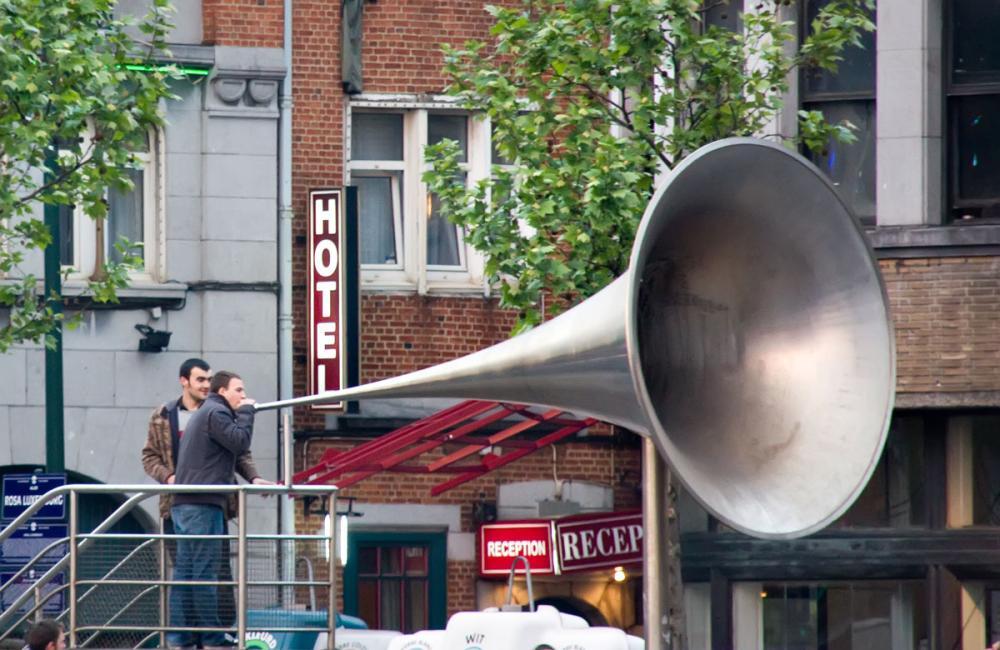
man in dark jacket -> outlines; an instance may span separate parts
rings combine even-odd
[[[233,485],[237,458],[249,451],[253,433],[254,400],[247,398],[242,379],[234,373],[219,370],[211,380],[209,396],[191,417],[180,443],[175,476],[175,485]],[[184,537],[178,538],[174,581],[211,581],[220,581],[221,543],[214,540],[184,538],[191,535],[225,535],[225,510],[228,499],[225,493],[175,494],[171,511],[175,532]],[[176,586],[170,592],[170,623],[172,627],[221,627],[215,586]],[[229,647],[233,645],[231,638],[222,632],[207,631],[201,634],[201,641],[205,648]],[[197,639],[195,634],[188,632],[172,632],[167,635],[170,648],[194,647]]]
[[[150,417],[146,444],[142,450],[142,462],[145,473],[161,484],[174,484],[176,460],[181,439],[191,416],[201,405],[210,393],[211,370],[207,362],[198,358],[189,358],[182,363],[179,369],[179,381],[182,391],[180,397],[157,407]],[[220,619],[224,625],[233,625],[235,621],[235,603],[233,586],[223,584],[218,590]],[[260,476],[251,454],[248,450],[237,458],[236,470],[246,481],[256,484],[271,484]],[[161,494],[159,504],[164,534],[174,535],[173,523],[170,517],[171,498],[169,494]],[[219,579],[232,582],[232,571],[228,559],[230,554],[228,540],[223,540]],[[230,493],[226,511],[226,520],[236,517],[236,495]],[[174,547],[172,542],[166,546],[172,562],[174,558]]]

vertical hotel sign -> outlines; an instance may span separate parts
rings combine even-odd
[[[307,297],[308,303],[309,349],[308,366],[310,395],[347,387],[347,380],[344,325],[348,322],[346,315],[346,260],[343,254],[345,247],[345,217],[344,194],[340,188],[309,191],[309,253]],[[342,402],[312,405],[314,409],[341,410],[344,406]]]

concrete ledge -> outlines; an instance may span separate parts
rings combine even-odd
[[[948,226],[910,227],[884,227],[868,230],[869,238],[879,258],[1000,255],[1000,224],[958,224]]]
[[[994,408],[1000,405],[1000,390],[994,391],[945,392],[923,393],[896,393],[895,408],[910,408],[914,409],[927,408]]]

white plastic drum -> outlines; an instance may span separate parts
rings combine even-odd
[[[576,650],[644,650],[643,639],[627,635],[621,629],[606,627],[589,627],[583,619],[561,613],[553,607],[540,606],[536,612],[507,612],[491,609],[480,612],[460,612],[451,617],[445,631],[424,631],[397,637],[391,640],[386,650],[563,650],[569,648]]]

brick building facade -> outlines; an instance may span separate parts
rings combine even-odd
[[[953,26],[941,0],[921,0],[916,10],[903,0],[879,2],[878,42],[871,41],[871,89],[857,95],[869,110],[858,146],[878,162],[845,181],[845,191],[868,192],[874,215],[859,203],[887,285],[897,331],[897,408],[886,452],[867,490],[841,521],[803,544],[752,541],[724,530],[686,497],[681,502],[689,648],[782,648],[792,632],[807,634],[806,647],[833,647],[831,639],[849,639],[852,647],[976,648],[1000,635],[1000,599],[991,588],[1000,560],[975,527],[996,525],[985,491],[995,490],[1000,412],[1000,228],[985,218],[955,218],[950,182],[940,170],[954,159],[935,116],[954,109],[938,68],[917,63],[941,60]],[[362,44],[364,92],[347,96],[341,87],[341,15],[337,8],[317,2],[295,2],[294,208],[304,215],[307,188],[370,183],[368,201],[382,200],[404,239],[431,217],[412,154],[448,124],[432,124],[435,115],[456,116],[443,96],[440,45],[485,37],[489,22],[480,1],[364,2]],[[362,270],[360,371],[364,383],[450,360],[506,338],[512,321],[485,289],[470,250],[457,279],[427,264],[424,240],[384,245]],[[472,508],[481,501],[503,504],[500,485],[552,483],[552,452],[546,450],[439,497],[430,497],[427,478],[379,475],[345,492],[366,515],[351,522],[358,534],[447,528],[446,612],[495,604],[496,590],[477,576],[476,552],[468,547],[477,527]],[[300,408],[295,415],[297,469],[311,465],[328,449],[345,449],[444,405],[430,400],[396,405],[377,400],[355,415],[338,417]],[[615,510],[638,504],[639,454],[635,439],[600,435],[557,445],[558,478],[611,488]],[[304,221],[295,223],[296,323],[304,322],[306,257]],[[576,589],[548,588],[598,607],[612,624],[628,627],[642,623],[636,611],[621,616],[580,583]],[[485,143],[472,121],[463,124],[471,177]],[[306,339],[297,329],[295,394],[305,393]],[[370,145],[364,140],[380,130],[401,142]],[[318,517],[299,513],[299,526],[317,527]],[[346,606],[351,613],[374,611],[360,606],[357,593]],[[802,102],[829,103],[834,100],[801,93]],[[913,28],[912,16],[922,17],[924,30]],[[791,122],[784,118],[775,128],[786,132]],[[608,474],[609,456],[620,470]],[[540,487],[537,499],[553,496]]]
[[[989,179],[1000,173],[989,148],[1000,136],[975,130],[1000,118],[1000,62],[987,46],[1000,28],[1000,13],[975,0],[879,0],[877,38],[869,42],[867,71],[849,92],[826,96],[798,82],[775,132],[792,135],[795,109],[818,106],[856,121],[859,141],[823,163],[863,217],[887,286],[897,334],[897,402],[886,450],[865,493],[839,522],[808,539],[792,542],[759,541],[728,531],[683,494],[680,502],[688,648],[981,648],[1000,637],[1000,555],[995,544],[1000,486],[1000,232],[994,212],[1000,199]],[[138,483],[143,479],[137,459],[150,409],[177,393],[173,371],[186,356],[205,356],[217,366],[240,368],[255,397],[268,401],[278,393],[276,234],[277,135],[283,114],[276,90],[283,81],[283,3],[276,0],[184,0],[170,41],[176,61],[211,71],[204,84],[190,78],[178,87],[162,140],[162,205],[158,207],[158,273],[121,306],[98,314],[81,332],[67,336],[67,418],[73,469],[103,482]],[[292,1],[292,264],[294,395],[306,394],[307,192],[313,188],[356,186],[361,195],[360,381],[392,377],[458,357],[508,338],[515,315],[500,309],[475,252],[438,218],[420,178],[422,147],[446,135],[463,141],[469,180],[486,174],[491,160],[488,125],[458,111],[443,93],[440,46],[487,36],[490,22],[482,0],[371,0],[361,3],[362,93],[347,95],[342,84],[342,2]],[[503,596],[497,582],[479,577],[476,533],[486,505],[501,519],[538,519],[559,497],[587,511],[632,510],[640,504],[639,440],[629,432],[597,427],[434,498],[431,477],[381,473],[343,492],[354,500],[347,571],[340,579],[339,607],[387,627],[439,626],[453,612],[493,605]],[[295,411],[295,467],[301,471],[332,450],[348,450],[452,403],[428,399],[362,402],[357,413],[342,415],[302,408]],[[41,350],[28,346],[0,359],[0,464],[21,469],[42,460],[30,427],[40,419]],[[623,628],[641,627],[636,574],[619,585],[606,573],[540,579],[536,594]],[[134,351],[131,329],[157,306],[174,337],[167,355],[144,357]],[[278,473],[274,416],[260,417],[255,453],[268,474]],[[296,528],[319,530],[325,513],[297,504]],[[804,0],[784,10],[800,24],[822,0]],[[275,509],[264,505],[252,524],[273,529]],[[204,325],[225,317],[239,322],[229,336]],[[724,0],[722,4],[752,12],[758,0]],[[372,587],[401,587],[382,603]],[[94,369],[111,381],[87,381]]]
[[[400,116],[405,160],[376,163],[360,172],[367,179],[391,169],[402,195],[404,231],[413,225],[406,203],[424,190],[414,182],[418,172],[409,148],[436,116],[466,118],[442,97],[446,81],[441,71],[440,45],[487,37],[490,21],[482,2],[474,0],[440,2],[419,0],[396,3],[365,2],[363,6],[363,94],[348,96],[341,85],[341,11],[325,2],[294,3],[294,97],[293,146],[294,222],[295,395],[305,394],[307,342],[304,324],[306,318],[307,190],[351,184],[365,163],[351,163],[351,147],[359,145],[356,114]],[[497,491],[500,484],[533,485],[541,498],[553,496],[553,469],[553,452],[558,456],[558,479],[606,487],[617,510],[638,508],[638,445],[634,439],[624,444],[604,426],[593,436],[539,452],[438,497],[430,497],[430,487],[441,479],[393,474],[377,475],[343,492],[365,516],[351,520],[352,529],[368,535],[384,532],[390,544],[408,532],[446,531],[446,597],[438,616],[494,604],[499,595],[478,579],[473,510],[475,503],[504,504]],[[496,296],[488,294],[471,248],[463,251],[461,264],[430,265],[419,250],[421,242],[403,251],[403,273],[362,266],[360,376],[363,383],[398,375],[460,357],[508,338],[516,315],[499,308]],[[304,408],[295,410],[296,469],[312,466],[329,449],[348,449],[439,408],[448,402],[429,400],[405,403],[378,400],[359,404],[360,414],[339,417]],[[299,510],[297,525],[315,530],[321,518]],[[634,605],[614,623],[626,628],[635,624]],[[486,146],[469,120],[469,148]],[[347,611],[375,618],[369,609],[349,601]],[[540,595],[567,590],[554,581],[551,587],[539,584]],[[537,517],[537,510],[525,510],[521,517]],[[427,453],[420,461],[431,462],[437,455]]]

